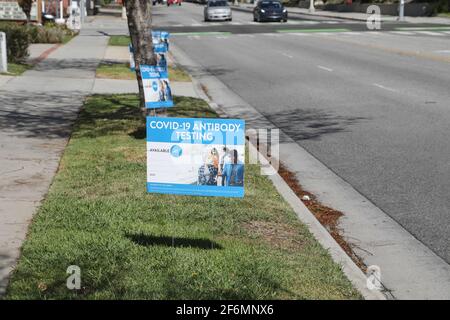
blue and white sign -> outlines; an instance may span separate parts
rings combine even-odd
[[[166,44],[162,44],[158,47],[158,51],[155,46],[154,48],[155,52],[154,52],[156,56],[157,66],[163,67],[167,67],[167,60],[165,55],[168,51],[167,46]],[[130,43],[128,47],[129,49],[129,61],[130,69],[131,71],[135,71],[135,70],[134,50],[131,44]]]
[[[152,32],[152,37],[154,38],[158,38],[162,39],[167,40],[170,38],[170,33],[166,31],[163,31],[155,30],[153,31]]]
[[[146,121],[147,143],[147,191],[153,193],[159,193],[185,195],[205,196],[244,197],[245,133],[245,121],[236,119],[198,118],[169,118],[147,117]]]
[[[170,85],[168,75],[167,67],[152,66],[144,65],[140,65],[140,69],[143,85],[145,98],[145,102],[146,108],[154,108],[173,107],[173,99]]]
[[[164,42],[154,43],[153,45],[154,51],[154,53],[167,53],[168,51],[168,44]]]
[[[169,38],[170,36],[169,32],[163,31],[152,31],[152,38],[154,50],[155,53],[164,53],[168,52],[169,48]]]

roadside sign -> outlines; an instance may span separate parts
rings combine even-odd
[[[168,52],[169,48],[169,38],[170,36],[169,32],[163,31],[152,31],[152,39],[155,53],[164,53]]]
[[[245,130],[245,120],[236,119],[198,118],[169,118],[147,117],[146,121],[147,143],[147,192],[156,193],[203,196],[244,197]]]
[[[167,60],[164,53],[159,53],[157,55],[156,53],[157,66],[167,68]],[[130,43],[129,46],[129,63],[130,69],[131,71],[135,71],[135,67],[134,52],[132,47]]]
[[[171,89],[170,84],[168,77],[168,72],[167,67],[154,66],[144,65],[140,65],[140,71],[142,79],[145,97],[145,104],[146,108],[156,108],[173,107],[173,101]]]
[[[152,32],[152,38],[158,38],[168,40],[170,37],[170,33],[166,31],[161,31],[155,30],[153,31]]]
[[[168,51],[168,43],[167,43],[163,41],[160,41],[156,43],[154,41],[153,45],[154,49],[154,53],[167,53]]]

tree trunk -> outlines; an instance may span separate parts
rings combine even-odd
[[[132,45],[134,52],[135,67],[138,84],[141,108],[145,108],[145,99],[143,86],[139,68],[140,65],[156,65],[156,58],[153,51],[151,28],[152,21],[151,12],[152,3],[148,0],[125,0],[125,4],[128,22],[127,20]]]
[[[32,0],[21,0],[17,2],[26,16],[27,25],[28,24],[30,24],[31,20],[31,14]]]

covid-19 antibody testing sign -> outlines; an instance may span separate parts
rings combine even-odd
[[[244,197],[245,135],[245,121],[236,119],[182,118],[169,118],[147,117],[146,123],[147,141],[147,192],[186,195],[237,197]]]
[[[167,67],[163,66],[156,66],[140,65],[140,71],[142,79],[144,91],[145,99],[145,104],[146,108],[158,108],[171,107],[174,105],[173,102],[172,93],[168,76],[168,71]]]

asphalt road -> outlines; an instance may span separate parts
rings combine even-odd
[[[285,24],[253,24],[250,13],[234,11],[233,23],[203,23],[203,7],[186,3],[179,7],[156,7],[154,23],[176,33],[172,41],[194,60],[215,75],[232,90],[257,109],[298,143],[375,204],[446,261],[450,260],[450,32],[436,27],[406,25],[397,24],[385,25],[380,32],[366,32],[364,23],[305,18]],[[280,30],[291,29],[287,33]]]

